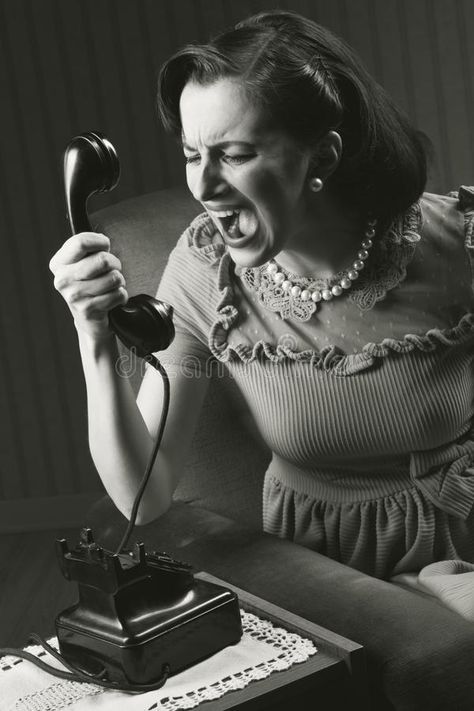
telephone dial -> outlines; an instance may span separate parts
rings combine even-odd
[[[117,551],[108,551],[95,542],[91,529],[83,529],[78,543],[71,551],[65,539],[57,541],[57,553],[62,572],[66,579],[78,582],[79,599],[76,604],[60,613],[55,620],[60,654],[39,637],[31,635],[65,665],[69,672],[60,671],[40,661],[39,665],[58,676],[135,693],[160,688],[168,677],[239,641],[242,631],[238,599],[232,590],[193,577],[190,565],[173,559],[165,553],[145,551],[144,543],[137,543],[131,551],[126,546],[134,526],[137,510],[161,442],[169,401],[169,386],[165,371],[153,353],[165,349],[174,337],[171,306],[141,293],[129,299],[126,305],[114,308],[109,314],[111,327],[123,343],[159,370],[164,380],[165,394],[162,417],[152,453],[135,499],[129,523]],[[67,147],[64,157],[64,179],[68,217],[73,234],[91,229],[87,213],[87,201],[92,194],[113,189],[119,178],[119,160],[111,142],[98,132],[87,132],[74,138]],[[26,651],[0,649],[0,654],[12,653],[38,663],[38,659]]]

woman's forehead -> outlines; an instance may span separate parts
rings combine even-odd
[[[190,146],[197,140],[208,145],[225,142],[238,142],[251,143],[261,140],[269,130],[269,124],[268,115],[257,102],[252,101],[242,84],[237,80],[226,78],[210,84],[203,85],[192,82],[186,84],[181,95],[180,106],[183,140]]]

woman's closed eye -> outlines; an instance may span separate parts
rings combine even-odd
[[[256,156],[253,154],[222,154],[220,158],[223,162],[233,165],[240,165],[247,162]],[[191,154],[189,155],[185,155],[186,164],[194,164],[199,163],[201,158],[200,154]]]
[[[198,154],[194,154],[190,155],[186,155],[184,156],[186,163],[187,164],[191,164],[199,162],[200,158],[200,155]]]
[[[228,154],[223,154],[222,159],[226,162],[232,164],[239,165],[247,162],[256,156],[253,154],[238,154],[234,155]]]

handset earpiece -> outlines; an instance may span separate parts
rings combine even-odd
[[[87,212],[87,204],[89,197],[95,193],[108,191],[114,188],[118,182],[120,174],[120,166],[115,148],[107,138],[98,132],[86,132],[72,139],[67,147],[64,156],[64,185],[69,223],[73,234],[85,231],[92,231]],[[174,337],[171,306],[145,294],[140,294],[130,298],[125,306],[116,307],[109,312],[109,323],[120,340],[129,348],[135,350],[140,357],[145,357],[156,351],[167,349]]]
[[[93,193],[110,191],[117,185],[120,175],[120,167],[118,157],[114,147],[107,138],[97,132],[86,132],[72,139],[66,149],[64,156],[64,180],[67,208],[72,234],[92,230],[87,212],[87,203],[89,198]]]

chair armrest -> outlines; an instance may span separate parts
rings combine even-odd
[[[474,676],[471,669],[474,656],[474,626],[435,601],[366,575],[296,544],[247,528],[228,518],[187,504],[175,503],[167,513],[152,523],[135,529],[132,541],[142,540],[149,549],[164,550],[174,556],[309,620],[363,645],[366,651],[375,709],[390,708],[382,699],[388,699],[396,710],[455,709],[462,711],[474,708]],[[99,502],[89,514],[89,524],[94,530],[96,540],[109,549],[118,544],[127,522],[107,497]]]

